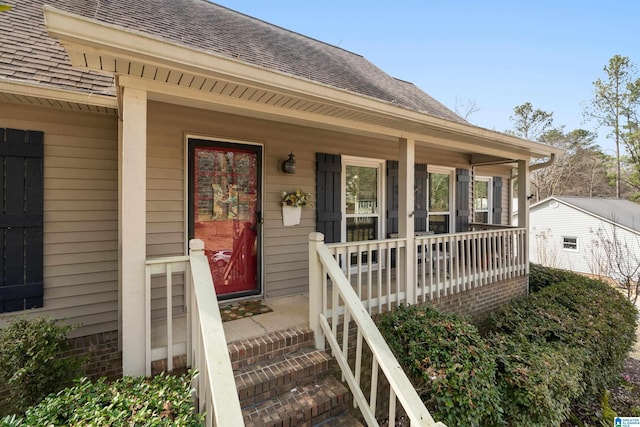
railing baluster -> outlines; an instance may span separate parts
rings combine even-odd
[[[362,332],[360,327],[356,325],[357,332],[356,337],[356,343],[355,356],[356,356],[354,368],[355,372],[355,383],[360,385],[361,376],[362,358]],[[354,399],[354,407],[357,407],[357,403]]]
[[[166,289],[167,307],[166,311],[167,319],[167,370],[172,373],[173,369],[173,320],[172,275],[172,268],[171,264],[167,264],[166,269]]]
[[[372,412],[375,413],[376,411],[377,400],[378,388],[378,362],[376,358],[373,358],[372,362],[371,373],[371,384],[369,406]]]
[[[146,294],[145,302],[145,317],[146,329],[147,333],[145,335],[145,375],[150,377],[151,373],[151,361],[152,357],[151,352],[151,286],[151,267],[147,265],[145,268],[145,296]]]
[[[350,314],[349,310],[345,310],[344,314],[343,329],[343,341],[342,350],[344,358],[348,360],[349,345],[348,344],[349,336],[349,332]],[[344,371],[341,376],[342,381],[345,382],[345,376]]]
[[[332,326],[332,332],[334,336],[337,336],[337,329],[339,318],[339,292],[338,287],[334,284],[332,291],[332,323],[331,328]]]
[[[378,297],[377,300],[377,307],[378,313],[382,312],[383,300],[382,274],[383,262],[383,255],[384,251],[382,242],[377,245],[378,268],[376,276],[377,279],[376,284]],[[389,293],[385,294],[387,301],[390,301]]]
[[[425,257],[426,259],[427,267],[429,270],[430,299],[433,300],[437,295],[439,298],[439,291],[437,288],[438,285],[435,281],[435,270],[434,266],[435,254],[434,252],[435,248],[435,244],[433,241],[429,241],[429,242],[426,246],[427,253]]]
[[[390,244],[386,252],[386,267],[385,271],[387,294],[387,310],[391,310],[391,281],[392,259],[392,254],[393,252]],[[397,255],[397,248],[396,253]]]
[[[396,297],[395,301],[397,305],[407,301],[401,299],[400,295],[402,287],[401,280],[401,274],[399,274],[398,270],[402,256],[401,252],[411,250],[406,245],[406,241],[402,241],[403,245],[400,241],[396,241],[396,270],[395,291]],[[406,273],[409,274],[409,272]]]
[[[396,415],[396,396],[393,389],[390,389],[389,398],[389,421],[388,425],[391,426],[395,426],[396,422],[395,423]]]
[[[193,366],[193,361],[191,347],[192,349],[192,316],[190,315],[193,311],[192,307],[194,306],[192,299],[193,291],[192,293],[193,280],[191,274],[191,269],[188,265],[185,280],[185,296],[186,330],[187,331],[186,342],[187,355],[186,356],[187,362],[187,366]]]
[[[371,275],[373,274],[373,252],[371,249],[371,244],[367,244],[366,248],[367,252],[367,298],[369,302],[369,314],[373,313],[373,280]],[[381,298],[381,295],[378,295],[378,299]]]

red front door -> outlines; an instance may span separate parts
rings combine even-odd
[[[260,293],[259,249],[260,235],[261,172],[262,148],[258,146],[189,139],[190,181],[190,236],[203,241],[214,281],[215,290],[219,297],[225,298]]]

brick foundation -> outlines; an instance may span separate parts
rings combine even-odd
[[[444,296],[426,302],[425,304],[430,305],[442,312],[447,313],[465,316],[471,318],[474,322],[482,319],[489,313],[495,310],[514,299],[526,296],[528,295],[528,276],[522,276],[506,280],[489,284],[456,294]]]
[[[62,356],[77,355],[86,356],[87,358],[84,367],[86,376],[93,380],[97,379],[104,376],[110,381],[118,379],[122,376],[122,357],[121,353],[118,349],[118,330],[93,335],[74,338],[67,340],[68,349]],[[0,404],[9,397],[9,392],[6,385],[0,384]]]
[[[118,348],[118,330],[92,335],[74,338],[68,340],[68,349],[64,355],[82,355],[88,357],[84,367],[86,371],[86,376],[93,380],[102,377],[107,377],[108,380],[114,380],[122,377],[122,355]]]

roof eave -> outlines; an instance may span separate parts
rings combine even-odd
[[[117,101],[115,96],[85,92],[77,90],[66,89],[44,84],[40,82],[35,82],[13,79],[4,77],[0,77],[0,92],[17,96],[31,98],[37,98],[50,100],[65,103],[84,105],[107,109],[117,109]]]
[[[83,52],[108,53],[113,56],[146,62],[199,74],[213,74],[239,82],[265,88],[276,89],[282,93],[294,94],[320,100],[329,104],[346,106],[375,115],[416,123],[438,132],[466,137],[479,142],[485,142],[504,147],[505,151],[516,151],[526,153],[531,157],[541,158],[563,153],[561,149],[463,123],[454,122],[425,113],[411,110],[381,100],[287,74],[245,63],[241,61],[169,42],[160,38],[80,16],[44,5],[45,24],[50,35],[58,39],[68,49],[72,65],[91,69]]]

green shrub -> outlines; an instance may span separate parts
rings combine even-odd
[[[492,335],[490,341],[496,355],[497,368],[496,379],[502,399],[501,403],[507,425],[512,426],[543,427],[560,425],[569,415],[572,400],[582,395],[583,387],[580,378],[581,372],[585,368],[583,352],[579,349],[546,345],[528,341],[517,336],[507,335]]]
[[[489,329],[496,333],[518,336],[542,346],[563,346],[582,349],[585,353],[585,363],[590,367],[582,370],[582,379],[585,391],[593,395],[598,394],[617,377],[635,340],[635,333],[637,310],[624,296],[603,282],[576,275],[573,281],[548,286],[526,299],[515,302],[492,314],[488,319]]]
[[[527,298],[513,302],[489,316],[487,323],[490,332],[488,338],[496,352],[498,370],[496,377],[502,396],[502,403],[507,424],[534,426],[557,425],[568,417],[572,401],[597,400],[605,388],[615,381],[635,340],[637,310],[623,295],[605,283],[572,273],[538,267],[535,273],[543,286]],[[567,281],[551,283],[561,278]]]
[[[585,278],[585,277],[570,271],[541,266],[541,265],[530,263],[529,288],[530,292],[534,293],[548,286],[563,282],[578,280]]]
[[[66,334],[73,328],[69,326],[59,325],[53,320],[42,318],[27,319],[23,318],[17,318],[8,325],[0,330],[0,384],[8,389],[8,397],[0,402],[0,416],[15,413],[21,413],[28,407],[34,405],[50,393],[55,392],[73,383],[74,379],[82,376],[82,370],[83,358],[76,356],[61,356],[67,348]]]
[[[179,377],[161,374],[152,378],[140,377],[125,377],[109,384],[103,378],[93,383],[85,378],[77,381],[74,387],[64,389],[57,394],[51,394],[36,406],[27,410],[24,419],[6,418],[3,424],[7,426],[59,426],[82,425],[103,426],[112,425],[127,426],[131,425],[158,426],[199,426],[203,424],[203,416],[195,413],[193,405],[190,373]]]
[[[501,425],[500,397],[495,382],[495,362],[490,350],[474,326],[454,316],[442,314],[428,307],[402,306],[392,312],[382,315],[379,326],[389,345],[435,419],[448,425],[483,426]]]

